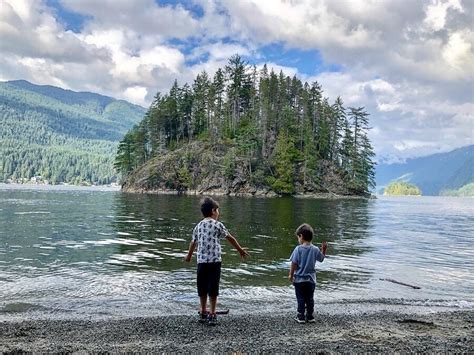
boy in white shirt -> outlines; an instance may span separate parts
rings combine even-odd
[[[216,311],[217,297],[219,293],[219,286],[221,270],[221,247],[220,240],[225,238],[239,253],[242,259],[248,256],[248,253],[242,248],[234,237],[230,234],[222,223],[218,221],[219,215],[219,206],[217,202],[209,197],[205,197],[201,203],[201,209],[204,219],[199,222],[194,228],[187,256],[185,258],[186,263],[190,261],[197,246],[197,286],[201,309],[199,313],[199,321],[202,323],[206,322],[210,325],[217,325]],[[207,300],[208,296],[210,300],[210,312],[207,311]]]

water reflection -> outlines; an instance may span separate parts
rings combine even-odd
[[[228,242],[223,243],[224,252],[223,289],[221,300],[233,308],[260,311],[266,307],[286,309],[295,305],[293,291],[287,280],[289,256],[297,242],[293,231],[302,222],[310,223],[316,230],[315,245],[326,239],[329,243],[328,258],[318,266],[318,298],[323,302],[337,302],[342,299],[395,300],[415,300],[415,304],[473,305],[474,277],[472,273],[474,256],[472,247],[474,204],[472,199],[444,199],[438,198],[359,200],[313,200],[284,198],[268,199],[220,197],[221,220],[251,253],[252,257],[243,263]],[[104,313],[147,315],[152,308],[159,312],[180,312],[184,309],[195,310],[195,262],[186,265],[183,261],[194,225],[201,219],[198,196],[140,195],[92,191],[0,191],[0,319],[2,310],[11,310],[10,304],[22,303],[44,307],[36,309],[88,314]],[[414,290],[379,279],[392,278],[422,287]],[[176,311],[176,302],[180,302],[180,310]]]
[[[351,259],[372,250],[365,242],[371,226],[369,208],[370,201],[350,200],[351,201],[310,200],[287,198],[266,199],[221,197],[219,201],[221,208],[221,220],[238,239],[243,246],[248,247],[252,257],[243,262],[232,248],[224,241],[223,283],[234,286],[287,286],[288,258],[297,242],[293,232],[303,221],[314,226],[316,233],[314,243],[319,245],[322,240],[328,240],[330,247],[326,264],[338,265],[334,268],[324,267],[319,274],[319,280],[324,283],[339,283],[344,282],[363,283],[370,278],[370,270],[362,268],[354,272]],[[109,257],[108,263],[122,266],[127,270],[135,270],[148,269],[162,271],[169,271],[190,267],[182,263],[194,225],[200,220],[199,197],[187,196],[149,195],[118,194],[113,202],[115,217],[111,222],[116,235],[117,252]]]

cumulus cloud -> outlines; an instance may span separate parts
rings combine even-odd
[[[407,82],[394,84],[379,78],[365,81],[348,73],[324,73],[310,79],[321,83],[327,97],[333,100],[340,95],[343,99],[346,107],[355,106],[364,106],[370,114],[370,123],[373,128],[369,134],[380,161],[389,162],[450,150],[474,143],[474,103],[457,104],[446,100],[440,101],[433,94],[433,89],[429,86]]]
[[[309,81],[318,80],[331,100],[341,95],[347,106],[365,106],[371,115],[373,128],[371,135],[379,158],[416,156],[473,143],[473,125],[474,34],[472,24],[474,2],[458,0],[405,1],[395,0],[378,1],[374,0],[271,0],[196,0],[168,5],[152,0],[80,0],[60,0],[59,4],[70,13],[80,14],[84,20],[81,26],[73,31],[66,28],[65,20],[60,18],[60,9],[48,6],[45,0],[2,0],[0,13],[0,80],[25,79],[41,84],[52,84],[75,90],[89,90],[147,106],[157,91],[167,92],[175,79],[181,84],[192,83],[196,75],[204,70],[212,76],[218,68],[224,66],[231,55],[238,52],[260,68],[267,60],[262,47],[278,44],[287,52],[293,49],[318,51],[323,61],[320,68],[337,67],[338,72],[300,72],[291,63],[272,57],[268,67]],[[193,12],[191,7],[199,7],[201,11]]]
[[[254,43],[257,47],[275,41],[291,48],[317,49],[326,63],[339,65],[342,71],[335,73],[325,72],[307,79],[320,81],[328,96],[333,99],[340,95],[349,106],[365,106],[372,116],[372,137],[378,156],[382,159],[390,157],[411,157],[449,149],[473,143],[474,114],[465,109],[471,106],[473,97],[474,57],[472,22],[472,2],[455,0],[417,1],[406,2],[397,0],[377,1],[356,0],[346,1],[318,1],[304,0],[267,2],[255,0],[245,0],[239,1],[224,0],[217,2],[220,6],[208,7],[226,13],[227,27],[237,32],[242,41]]]
[[[329,63],[339,63],[348,67],[367,66],[380,75],[388,76],[393,79],[402,76],[407,76],[419,80],[450,81],[465,78],[471,80],[474,74],[468,64],[473,58],[472,31],[468,26],[459,33],[452,32],[447,20],[448,14],[451,18],[462,18],[468,15],[459,2],[453,0],[435,5],[424,7],[422,2],[407,2],[395,0],[379,1],[321,1],[315,2],[310,0],[288,1],[272,1],[271,6],[266,1],[250,0],[235,1],[229,0],[222,0],[229,18],[229,26],[245,39],[262,44],[279,41],[293,47],[318,49]],[[433,9],[442,8],[442,15],[433,15]],[[445,31],[428,31],[434,27]],[[457,54],[438,55],[444,52]]]
[[[88,26],[92,28],[110,29],[125,28],[138,34],[143,37],[145,43],[148,36],[153,36],[160,39],[173,38],[184,39],[196,34],[200,26],[198,21],[193,17],[191,13],[178,4],[175,6],[159,6],[152,0],[103,0],[99,1],[93,0],[61,0],[61,2],[67,9],[85,15],[89,16],[93,19],[88,22]]]
[[[458,0],[451,0],[449,1],[438,1],[428,5],[426,8],[426,15],[423,22],[427,27],[433,31],[437,31],[442,30],[445,26],[447,13],[450,8],[463,12],[463,8]]]
[[[108,53],[95,46],[88,45],[79,40],[73,33],[64,29],[56,20],[46,7],[39,2],[29,2],[25,0],[4,0],[0,8],[0,36],[2,39],[0,42],[0,51],[5,54],[12,55],[17,55],[23,57],[31,57],[44,58],[56,62],[69,62],[82,63],[86,64],[98,60],[107,60]]]

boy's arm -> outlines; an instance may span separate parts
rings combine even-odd
[[[185,261],[188,262],[190,262],[196,246],[196,242],[192,241],[191,241],[189,245],[189,248],[187,256],[185,257]]]
[[[297,264],[293,262],[291,262],[290,269],[288,277],[291,283],[292,282],[294,281],[294,274],[297,268],[298,264]]]
[[[326,240],[325,242],[324,240],[321,245],[321,250],[323,255],[326,256],[327,244]]]
[[[327,244],[327,242],[325,241],[323,242],[322,243],[319,251],[316,255],[316,260],[320,262],[323,262],[326,256]]]
[[[226,238],[229,243],[238,251],[242,259],[249,256],[248,252],[242,248],[236,239],[231,234],[227,234]]]

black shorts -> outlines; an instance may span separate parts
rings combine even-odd
[[[197,267],[197,286],[198,294],[200,297],[208,295],[209,296],[214,297],[219,295],[219,286],[221,270],[221,262],[215,262],[213,263],[199,263]]]

